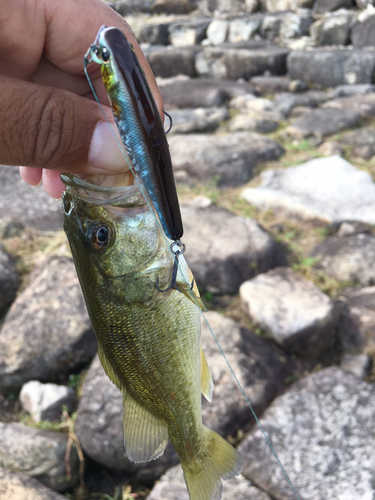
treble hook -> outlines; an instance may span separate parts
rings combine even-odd
[[[159,277],[157,277],[156,287],[159,292],[163,293],[169,291],[173,286],[178,292],[183,293],[179,289],[176,283],[177,274],[178,270],[178,260],[179,256],[185,252],[186,246],[180,240],[176,240],[169,246],[174,256],[174,262],[172,274],[171,281],[168,287],[163,290],[159,288]],[[174,250],[175,245],[179,249]]]
[[[171,131],[173,125],[173,121],[171,115],[170,115],[164,110],[163,109],[163,113],[169,118],[170,122],[168,130],[164,133],[167,134]]]

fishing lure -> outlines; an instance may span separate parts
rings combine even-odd
[[[169,149],[163,125],[153,96],[134,50],[124,34],[117,28],[103,26],[99,31],[94,43],[85,55],[85,65],[92,61],[101,65],[102,77],[125,149],[136,174],[142,183],[149,198],[158,215],[165,234],[170,240],[179,241],[183,234],[183,227]]]

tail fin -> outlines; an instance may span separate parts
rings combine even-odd
[[[204,426],[207,446],[205,446],[201,456],[198,456],[194,462],[182,464],[185,479],[189,493],[190,500],[217,500],[221,499],[222,487],[221,479],[228,479],[241,472],[243,461],[241,455],[225,440],[215,432]]]

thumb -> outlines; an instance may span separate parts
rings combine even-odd
[[[0,107],[2,119],[0,121],[0,164],[13,165],[25,165],[67,172],[92,173],[112,173],[129,170],[128,165],[110,128],[96,102],[66,91],[0,76],[1,91],[0,96]],[[110,108],[103,106],[108,119],[113,123],[113,129],[119,139]]]

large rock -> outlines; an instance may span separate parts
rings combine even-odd
[[[334,49],[330,50],[317,48],[313,50],[295,50],[290,52],[287,63],[290,79],[300,79],[309,84],[317,84],[323,87],[329,88],[344,84],[373,83],[375,64],[375,52],[371,50],[367,51],[343,49]]]
[[[96,351],[96,340],[90,324],[79,283],[72,260],[68,258],[54,256],[47,259],[36,268],[30,276],[30,284],[20,293],[7,314],[0,334],[0,392],[17,389],[29,380],[49,381],[53,377],[65,375],[92,359]]]
[[[254,419],[250,410],[221,353],[205,320],[206,319],[234,372],[253,407],[257,415],[261,414],[275,397],[284,392],[290,379],[295,373],[296,366],[290,357],[268,340],[259,336],[232,320],[216,312],[207,312],[202,320],[201,342],[212,374],[214,385],[213,397],[211,404],[203,398],[202,406],[203,423],[225,437],[229,435],[236,436],[238,430],[248,431],[254,423]]]
[[[199,286],[211,292],[225,294],[237,294],[240,284],[259,273],[264,272],[285,262],[285,255],[281,248],[257,222],[253,220],[237,216],[224,209],[213,206],[206,208],[197,208],[185,205],[181,207],[184,224],[184,242],[187,248],[185,256]]]
[[[367,160],[371,159],[375,154],[375,128],[365,128],[353,132],[347,135],[340,140],[340,143],[346,145],[350,146],[350,151],[352,156],[357,158],[361,158]]]
[[[240,288],[240,296],[245,311],[249,316],[254,324],[260,327],[270,338],[290,352],[307,358],[316,357],[332,344],[338,319],[338,311],[333,300],[323,293],[312,283],[306,280],[289,268],[279,267],[242,284]]]
[[[353,128],[359,125],[361,118],[360,114],[358,112],[350,110],[329,108],[331,109],[318,109],[310,111],[287,128],[287,133],[296,137],[300,138],[312,136],[324,136],[333,134],[347,128]]]
[[[0,467],[5,467],[15,472],[23,472],[33,477],[45,485],[57,491],[63,491],[77,484],[79,477],[79,462],[78,455],[74,446],[72,447],[69,459],[71,474],[71,478],[67,477],[67,473],[65,457],[68,437],[62,433],[50,431],[45,431],[15,423],[4,424],[0,422]]]
[[[147,498],[147,500],[189,500],[189,496],[186,487],[181,466],[179,465],[167,471],[156,484]],[[251,482],[247,480],[241,475],[228,480],[223,481],[223,487],[222,498],[226,500],[271,500],[269,495],[255,487]]]
[[[369,94],[375,92],[375,84],[355,84],[353,85],[340,85],[332,90],[330,93],[331,98],[348,97],[358,94]]]
[[[125,453],[122,420],[123,409],[122,404],[122,394],[112,383],[104,372],[97,356],[91,365],[82,388],[82,396],[77,411],[78,416],[76,422],[75,431],[85,452],[90,458],[104,466],[117,470],[128,472],[142,483],[150,485],[168,469],[178,462],[177,455],[170,444],[160,459],[142,464],[136,464],[128,460]]]
[[[322,91],[316,90],[309,90],[311,91],[303,92],[297,94],[289,92],[284,92],[275,96],[274,105],[275,103],[275,109],[279,111],[285,118],[290,114],[291,110],[295,107],[313,108],[317,107],[322,103],[326,101],[328,97],[326,93]]]
[[[251,39],[256,35],[257,35],[261,27],[264,17],[263,15],[253,15],[247,17],[243,16],[233,19],[229,22],[228,31],[228,38],[229,42],[233,43],[237,43],[247,41]],[[212,45],[218,45],[216,42]]]
[[[199,46],[189,46],[185,47],[176,47],[161,48],[147,52],[146,50],[147,58],[155,75],[165,78],[173,77],[180,74],[192,77],[196,76],[195,61],[196,56],[202,48]]]
[[[360,233],[343,237],[337,236],[331,236],[315,247],[311,252],[311,256],[319,258],[314,267],[323,270],[335,279],[339,281],[350,281],[364,285],[375,285],[375,236],[368,234]]]
[[[336,367],[332,367],[313,374],[293,385],[289,392],[275,400],[261,419],[261,423],[274,446],[284,467],[301,498],[305,500],[328,499],[371,499],[375,495],[374,479],[375,443],[373,429],[375,388],[373,384],[362,381],[353,375]],[[238,447],[245,460],[243,474],[273,498],[291,500],[295,499],[279,465],[272,457],[271,453],[260,430],[256,428]]]
[[[342,8],[346,9],[350,9],[353,5],[353,0],[315,0],[314,7],[314,12],[320,14],[326,12],[334,11]]]
[[[180,108],[220,107],[225,105],[234,97],[246,94],[255,94],[254,88],[246,82],[235,82],[228,80],[220,80],[202,79],[177,79],[167,83],[162,82],[160,89],[166,109],[171,107]]]
[[[285,43],[291,39],[295,39],[309,35],[309,28],[314,19],[311,15],[309,10],[301,10],[299,13],[285,12],[267,15],[265,16],[260,29],[260,33],[262,37],[271,40],[280,40]]]
[[[256,76],[251,79],[250,83],[255,89],[263,95],[268,95],[283,92],[299,92],[307,89],[306,85],[301,80],[291,81],[289,78],[281,76]]]
[[[228,43],[228,46],[218,47],[206,47],[196,55],[196,71],[201,76],[220,79],[228,79],[237,80],[240,78],[248,79],[253,76],[260,75],[267,71],[275,75],[284,75],[286,72],[286,59],[290,49],[280,48],[276,46],[266,46],[256,49],[246,48],[247,46],[243,48],[231,47]]]
[[[228,135],[220,135],[210,136],[202,134],[192,134],[188,136],[176,135],[170,137],[169,142],[172,159],[177,179],[181,178],[180,173],[183,172],[187,179],[193,182],[199,181],[214,184],[221,188],[238,186],[247,182],[251,179],[255,165],[261,163],[278,159],[286,151],[275,141],[255,133],[245,132],[239,132]]]
[[[352,111],[359,113],[361,117],[366,118],[375,118],[375,94],[371,93],[363,95],[360,94],[349,97],[329,101],[324,104],[323,107],[332,110],[332,109]]]
[[[292,167],[282,170],[270,170],[262,173],[262,182],[259,188],[249,188],[243,191],[242,196],[250,203],[264,210],[280,211],[287,215],[301,219],[313,220],[318,219],[329,223],[347,220],[354,220],[366,222],[371,224],[375,224],[375,186],[370,175],[363,171],[357,169],[345,160],[338,156],[324,158],[312,160],[296,167]]]
[[[35,422],[39,422],[45,420],[53,422],[61,417],[64,404],[69,414],[72,410],[76,399],[74,390],[70,387],[53,384],[43,384],[37,381],[30,381],[23,385],[20,394],[20,401],[24,410],[31,414]]]
[[[2,500],[66,500],[66,497],[57,493],[43,485],[38,481],[21,472],[16,473],[0,467],[0,491]]]
[[[42,188],[34,189],[23,181],[20,176],[17,167],[0,165],[0,218],[7,217],[21,221],[24,225],[43,230],[54,230],[62,228],[62,211],[60,203],[56,203]]]
[[[368,17],[362,22],[358,21],[352,28],[351,37],[352,43],[354,47],[359,49],[371,46],[372,48],[375,44],[375,36],[374,32],[375,28],[375,16],[373,15]]]
[[[20,277],[16,267],[16,265],[12,257],[0,246],[0,313],[5,308],[11,304],[15,297],[17,289],[20,284]]]

